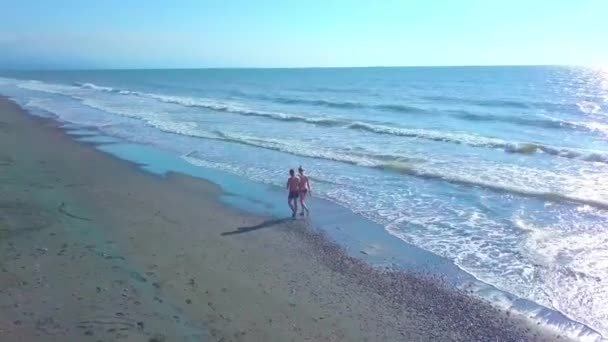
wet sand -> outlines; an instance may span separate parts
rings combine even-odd
[[[52,121],[34,118],[6,99],[0,99],[0,341],[369,341],[553,341],[559,337],[481,302],[444,287],[440,280],[375,269],[348,256],[303,221],[256,217],[226,206],[218,200],[221,189],[205,181],[177,174],[160,177],[143,172],[137,166],[102,153],[86,144],[73,141]]]

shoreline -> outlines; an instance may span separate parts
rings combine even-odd
[[[220,202],[221,189],[209,182],[178,174],[159,177],[142,171],[136,164],[125,162],[73,140],[50,120],[36,118],[2,97],[0,104],[1,167],[5,184],[1,200],[3,208],[10,208],[3,216],[0,243],[10,248],[3,248],[3,281],[0,287],[0,336],[7,335],[7,341],[35,338],[36,333],[49,340],[96,340],[102,337],[110,340],[153,339],[163,333],[167,340],[336,340],[555,340],[556,336],[502,312],[482,301],[448,289],[437,280],[418,277],[401,272],[382,271],[348,255],[318,232],[299,221],[278,220],[243,213]],[[95,318],[78,321],[77,317],[92,312],[98,313]],[[46,298],[47,302],[21,302],[25,298]],[[65,298],[60,309],[50,298]],[[84,288],[87,293],[74,295],[75,288]],[[20,263],[47,267],[22,268]],[[94,285],[116,278],[106,286]],[[30,231],[32,223],[39,228]]]

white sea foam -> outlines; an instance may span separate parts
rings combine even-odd
[[[448,182],[458,185],[477,187],[524,196],[536,197],[548,201],[565,201],[585,204],[608,209],[608,191],[601,181],[586,176],[584,184],[575,177],[559,175],[549,172],[520,168],[506,167],[499,165],[472,168],[462,164],[454,170],[454,163],[446,169],[430,163],[419,165],[413,164],[400,156],[391,156],[375,151],[353,153],[335,148],[327,148],[273,138],[263,137],[223,130],[208,131],[198,126],[192,121],[184,122],[163,112],[118,103],[92,99],[79,94],[74,94],[78,87],[57,85],[48,86],[40,82],[28,81],[23,87],[34,90],[44,89],[56,93],[71,92],[72,96],[88,107],[131,118],[139,119],[166,132],[202,138],[220,140],[288,153],[299,156],[336,161],[362,166],[383,169],[422,178]],[[608,162],[608,156],[602,153],[586,152],[549,147],[535,144],[518,145],[498,139],[462,133],[453,133],[419,129],[410,129],[356,122],[347,126],[353,129],[361,129],[377,133],[485,147],[502,148],[511,153],[531,154],[537,151],[567,158],[576,158],[597,162]],[[179,97],[155,96],[164,102],[206,107],[229,111],[247,112],[248,109],[232,104]],[[455,173],[458,168],[462,172]]]
[[[242,104],[211,99],[164,95],[126,90],[117,90],[113,88],[86,83],[77,87],[64,85],[44,83],[37,81],[26,81],[18,84],[20,88],[70,96],[84,101],[88,105],[94,100],[82,94],[82,90],[92,90],[148,98],[165,103],[248,116],[254,116],[281,121],[300,122],[329,127],[338,127],[369,132],[379,134],[464,145],[482,148],[500,149],[506,152],[529,155],[537,153],[549,154],[557,157],[603,163],[608,163],[608,154],[601,151],[593,151],[544,145],[539,143],[506,141],[501,139],[467,133],[439,131],[426,129],[398,127],[389,125],[356,121],[350,121],[338,118],[318,117],[252,109]],[[608,135],[608,125],[597,122],[575,124],[590,131],[597,131]],[[129,109],[121,109],[119,114],[124,115]],[[131,117],[142,117],[138,114]]]
[[[550,201],[567,201],[585,204],[608,209],[608,189],[601,185],[601,181],[595,182],[594,190],[581,193],[580,189],[586,189],[592,180],[588,177],[584,186],[576,178],[560,176],[546,172],[539,174],[537,170],[526,170],[520,167],[516,172],[512,167],[506,168],[500,165],[494,165],[489,168],[478,168],[467,171],[467,165],[460,166],[461,172],[455,174],[453,169],[444,169],[428,164],[420,166],[405,162],[398,156],[388,157],[384,154],[371,153],[362,153],[352,154],[346,151],[309,146],[302,143],[295,144],[291,141],[258,137],[244,134],[225,131],[217,131],[209,132],[199,128],[194,122],[180,122],[160,113],[105,105],[99,101],[87,99],[81,99],[84,105],[97,109],[132,118],[140,119],[152,126],[169,133],[185,135],[202,138],[220,140],[284,152],[299,156],[337,161],[362,166],[383,169],[423,178],[449,182],[457,185],[479,187],[497,191],[511,193],[522,196],[530,196]],[[470,144],[488,144],[495,145],[505,143],[499,140],[465,135],[449,135],[421,130],[401,130],[388,127],[380,127],[391,134],[405,134],[434,139],[450,139],[456,141],[466,141]],[[596,161],[603,161],[603,155],[591,156]],[[552,179],[548,187],[546,180]]]
[[[584,204],[600,208],[608,208],[608,186],[603,181],[608,175],[601,173],[594,176],[589,175],[583,180],[576,176],[572,176],[546,171],[513,166],[505,166],[497,164],[475,165],[459,164],[441,165],[430,161],[413,163],[395,156],[393,160],[388,160],[387,155],[372,151],[354,154],[344,151],[316,147],[294,142],[253,136],[240,133],[214,131],[215,136],[207,138],[231,142],[288,153],[298,156],[344,162],[356,165],[393,171],[416,177],[452,183],[456,185],[470,187],[477,187],[493,191],[508,193],[519,196],[532,197],[551,202],[570,202]]]
[[[608,320],[608,267],[608,234],[600,224],[589,225],[585,219],[573,226],[566,222],[554,223],[558,226],[547,226],[541,227],[531,224],[519,218],[519,225],[524,227],[526,234],[523,250],[539,264],[536,275],[541,278],[538,282],[550,299],[550,305],[572,319],[594,327],[601,327],[604,333],[608,332],[606,324]]]
[[[582,101],[578,103],[577,104],[577,105],[580,111],[586,114],[596,114],[600,113],[602,109],[600,105],[594,102],[588,101]]]
[[[49,93],[55,94],[66,95],[70,95],[79,88],[71,86],[59,84],[47,83],[35,80],[29,80],[27,81],[18,81],[16,85],[20,88],[30,90]]]
[[[587,122],[589,123],[584,123],[584,126],[591,131],[596,131],[601,133],[608,137],[608,124],[599,122]]]
[[[95,90],[111,92],[115,91],[113,88],[104,86],[99,86],[92,83],[82,83],[84,84],[76,83],[81,87],[87,89],[91,89]]]

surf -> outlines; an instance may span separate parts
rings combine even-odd
[[[147,98],[166,103],[238,115],[253,116],[284,122],[299,122],[318,126],[342,128],[363,131],[377,134],[455,144],[481,148],[498,149],[510,154],[535,155],[543,154],[568,159],[575,159],[587,162],[608,164],[608,154],[598,151],[575,150],[575,149],[550,146],[531,142],[511,142],[496,138],[477,135],[430,130],[426,129],[397,127],[385,124],[370,123],[339,118],[309,116],[270,111],[263,111],[250,108],[241,104],[209,99],[165,95],[127,90],[97,85],[92,83],[77,83],[73,86],[57,84],[52,84],[32,80],[18,83],[19,87],[26,89],[70,96],[78,99],[86,103],[88,99],[78,92],[79,89],[98,91]],[[600,125],[578,125],[560,122],[554,122],[549,125],[559,125],[599,130],[605,128]],[[110,113],[116,110],[110,109]]]

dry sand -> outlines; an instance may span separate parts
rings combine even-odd
[[[382,272],[346,255],[303,221],[276,220],[248,215],[218,202],[221,190],[212,184],[178,174],[160,177],[142,172],[137,166],[111,157],[85,144],[72,141],[52,121],[33,118],[7,99],[0,99],[0,341],[403,341],[508,341],[553,340],[557,338],[476,300],[442,287],[439,282],[401,273]]]

